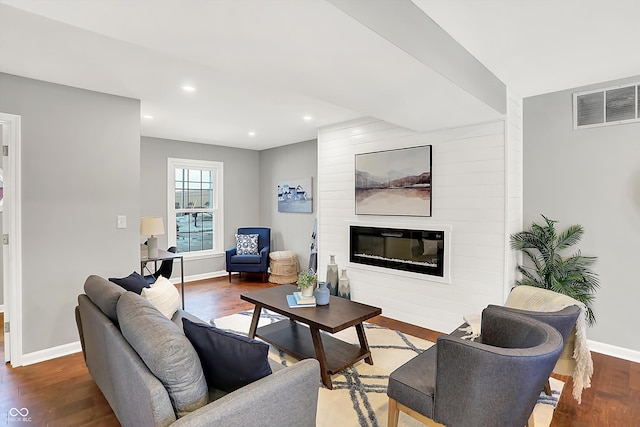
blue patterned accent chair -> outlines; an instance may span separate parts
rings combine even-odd
[[[232,272],[243,272],[262,273],[262,282],[266,281],[266,275],[269,264],[270,242],[270,228],[260,227],[246,227],[237,229],[236,238],[236,246],[226,250],[226,269],[229,275],[229,283],[231,279]]]

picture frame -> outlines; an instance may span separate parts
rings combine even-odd
[[[421,146],[358,154],[355,155],[355,215],[387,215],[432,217],[432,184],[431,180],[432,158],[432,145]]]
[[[312,178],[308,178],[289,179],[278,181],[277,192],[278,212],[301,213],[312,213],[313,211]]]

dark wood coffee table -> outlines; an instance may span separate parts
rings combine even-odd
[[[379,308],[332,296],[329,305],[303,308],[289,308],[285,297],[298,289],[292,285],[283,285],[242,294],[240,299],[253,303],[255,307],[249,333],[251,339],[256,336],[299,359],[315,358],[320,362],[322,380],[327,388],[332,389],[331,375],[344,369],[363,359],[369,364],[373,362],[362,322],[383,313]],[[360,343],[359,347],[319,332],[323,330],[332,334],[353,326],[355,326]],[[288,319],[257,328],[262,308],[267,309],[288,317]],[[300,324],[309,325],[308,329]]]

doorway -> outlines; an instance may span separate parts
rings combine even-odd
[[[2,176],[3,180],[2,215],[2,283],[4,312],[3,316],[4,326],[4,356],[5,362],[10,362],[14,367],[22,365],[22,305],[21,234],[21,202],[20,169],[21,135],[21,117],[17,115],[0,113],[0,125],[2,132]]]

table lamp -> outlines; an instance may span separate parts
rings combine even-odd
[[[158,257],[158,252],[157,239],[155,236],[162,234],[164,234],[164,228],[162,218],[157,216],[151,216],[147,217],[141,217],[140,234],[142,235],[146,235],[150,236],[147,241],[148,253],[149,258],[154,258]]]

